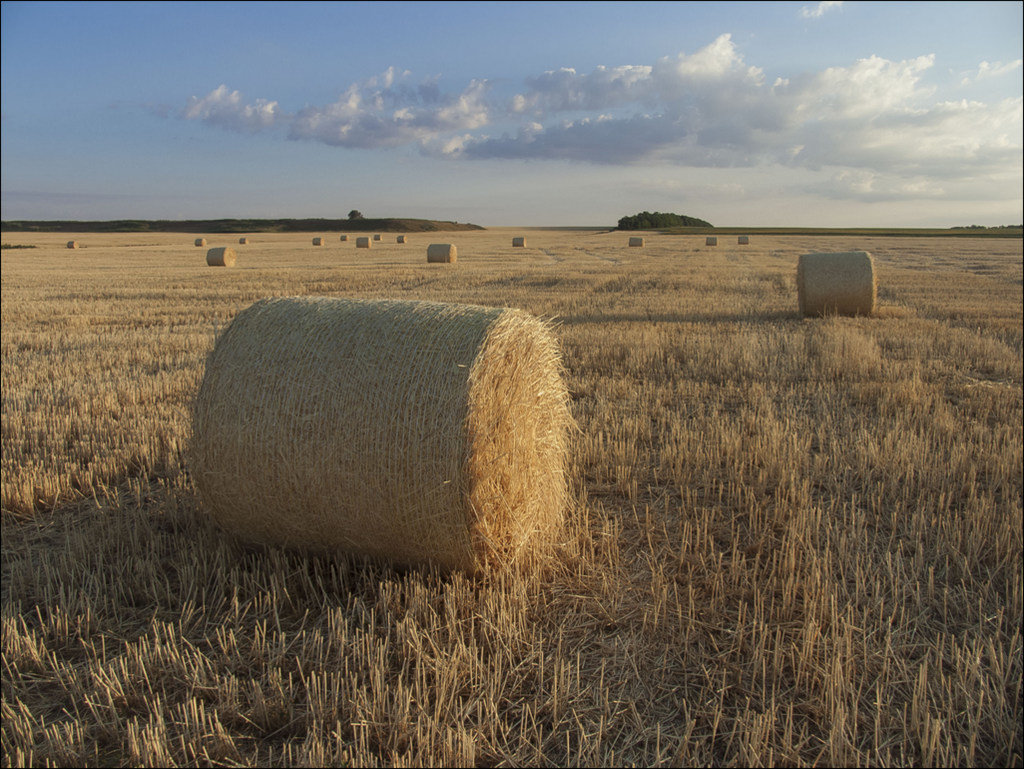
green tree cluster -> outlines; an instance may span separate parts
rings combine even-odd
[[[617,229],[624,230],[635,230],[685,226],[692,227],[712,227],[711,223],[698,218],[672,213],[651,212],[645,211],[635,215],[622,217],[618,222]]]

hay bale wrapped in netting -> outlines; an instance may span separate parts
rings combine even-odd
[[[204,247],[208,244],[205,238],[196,238],[193,244],[197,247]]]
[[[239,244],[242,245],[248,244],[248,238],[246,237],[240,237],[238,241]]]
[[[526,242],[525,237],[513,237],[512,242],[512,247],[526,247]]]
[[[398,235],[396,238],[396,243],[401,244],[405,244],[406,242],[406,236],[404,235]]]
[[[369,237],[357,237],[356,244],[356,248],[364,248],[368,249],[371,248],[371,242]]]
[[[321,237],[314,237],[312,240],[312,245],[315,246],[322,246],[323,244],[323,238]]]
[[[457,247],[453,244],[429,244],[427,251],[427,259],[428,263],[453,263],[457,261]]]
[[[716,237],[708,236],[710,237],[706,237],[706,246],[717,246],[718,242]]]
[[[737,237],[737,244],[744,245],[749,245],[749,236],[742,235]]]
[[[344,234],[340,236],[340,242],[346,242],[349,240],[349,236],[345,234]]]
[[[872,256],[868,252],[859,251],[853,252],[804,254],[799,257],[797,271],[797,288],[800,313],[804,316],[841,315],[870,315],[874,313],[877,293],[877,284]]]
[[[78,249],[79,247],[78,242],[74,240],[72,240],[67,242],[66,247],[69,249]]]
[[[530,563],[554,542],[567,500],[568,432],[572,424],[556,341],[545,323],[520,310],[414,301],[298,297],[263,299],[238,314],[211,351],[193,410],[192,474],[206,509],[222,527],[250,541],[318,551],[343,550],[409,564],[427,563],[470,571]]]
[[[630,237],[628,243],[629,247],[644,247],[645,243],[645,239],[642,237]]]
[[[383,237],[379,234],[374,234],[373,236],[373,240],[376,241],[381,241]]]
[[[236,254],[233,248],[227,247],[218,247],[208,250],[206,257],[207,266],[218,266],[231,267],[235,265],[236,261]]]

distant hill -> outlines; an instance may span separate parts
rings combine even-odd
[[[445,230],[484,230],[481,226],[468,223],[400,218],[312,219],[258,219],[170,220],[57,221],[0,221],[0,230],[7,232],[148,232],[223,233],[349,231],[427,232]]]

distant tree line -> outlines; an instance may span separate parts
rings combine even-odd
[[[950,229],[1008,229],[1024,228],[1024,224],[1012,225],[988,226],[973,224],[971,225],[955,226]]]
[[[618,222],[617,229],[622,230],[641,230],[671,227],[712,227],[711,223],[698,218],[673,213],[651,212],[645,211],[635,215],[622,217]]]
[[[360,212],[353,210],[347,219],[228,219],[206,220],[132,220],[86,221],[44,220],[0,222],[0,228],[5,232],[175,232],[212,234],[222,233],[341,231],[357,231],[371,229],[401,232],[421,232],[441,230],[476,230],[484,228],[474,224],[402,218],[364,218]]]

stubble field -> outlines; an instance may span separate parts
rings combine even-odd
[[[3,235],[3,241],[39,247],[2,253],[2,765],[926,765],[1021,765],[1024,760],[1022,713],[1022,240],[755,235],[745,247],[728,235],[706,248],[703,236],[647,236],[647,248],[626,248],[626,232],[499,229],[413,236],[400,246],[392,233],[368,252],[325,233],[208,238],[238,250],[236,269],[209,269],[192,235]],[[543,573],[478,578],[398,569],[353,558],[245,548],[216,531],[200,508],[188,474],[189,406],[218,331],[253,301],[278,294],[421,299],[516,307],[555,320],[577,424],[571,467],[573,498],[560,555]],[[803,320],[796,313],[795,270],[801,252],[855,250],[874,253],[881,308],[877,317]],[[426,243],[451,241],[460,248],[457,265],[426,264]],[[513,235],[526,235],[527,248],[511,248]]]

